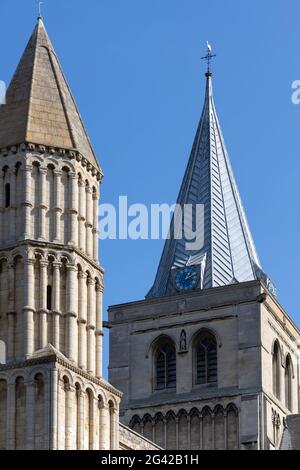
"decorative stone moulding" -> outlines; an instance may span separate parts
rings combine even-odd
[[[102,171],[97,168],[90,163],[82,154],[76,150],[51,147],[46,146],[27,142],[17,145],[6,148],[0,148],[0,157],[7,157],[11,154],[16,154],[20,151],[24,152],[25,150],[33,151],[37,151],[43,154],[48,153],[52,155],[66,156],[73,160],[76,159],[77,162],[81,163],[82,167],[92,174],[92,176],[97,178],[98,181],[101,181],[103,177]]]

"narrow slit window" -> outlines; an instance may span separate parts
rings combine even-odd
[[[11,199],[11,195],[10,184],[6,184],[5,187],[5,208],[6,208],[10,207]]]
[[[49,311],[52,310],[52,286],[48,286],[47,289],[47,308]]]

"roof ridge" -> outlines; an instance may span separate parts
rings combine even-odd
[[[27,134],[29,130],[30,115],[31,105],[31,100],[33,89],[33,80],[31,80],[30,87],[29,97],[28,104],[28,119],[26,124],[25,135],[25,142],[27,139]],[[34,53],[33,67],[32,72],[32,76],[34,76],[35,72],[36,63],[37,57],[37,48],[36,46]],[[38,20],[36,26],[36,38],[35,40],[37,45],[38,40],[39,28],[40,21],[42,21],[42,17],[38,17]]]
[[[79,118],[87,139],[91,147],[91,149],[94,155],[95,159],[97,159],[96,155],[94,151],[93,146],[92,144],[85,125],[80,112],[73,94],[71,90],[67,79],[61,65],[59,61],[56,53],[53,47],[51,51],[54,56],[63,78],[70,95]],[[76,142],[74,139],[75,144],[76,146]],[[51,61],[52,63],[52,59],[51,57]]]

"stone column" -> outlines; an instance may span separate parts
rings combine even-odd
[[[50,387],[51,371],[46,371],[48,372],[44,374],[44,422],[43,437],[41,449],[44,450],[49,450],[50,446],[50,433],[49,433],[51,418],[50,419],[51,407],[51,402]]]
[[[96,396],[94,399],[94,414],[93,418],[94,424],[94,450],[99,450],[100,448],[100,415],[99,402],[99,398]]]
[[[200,450],[203,450],[203,417],[204,416],[200,415]]]
[[[58,398],[59,394],[58,383],[59,379],[58,378],[58,371],[54,369],[51,373],[51,377],[50,382],[51,382],[50,403],[50,450],[58,450]]]
[[[118,407],[115,411],[114,415],[115,417],[115,450],[119,450],[120,437],[119,434],[119,409]]]
[[[78,246],[78,178],[75,172],[74,174],[71,174],[71,196],[70,219],[70,239],[69,244],[76,247]]]
[[[26,450],[34,450],[34,428],[35,424],[34,420],[35,416],[35,382],[26,382]]]
[[[60,348],[60,318],[61,314],[60,307],[60,272],[62,264],[54,261],[53,266],[53,345],[58,351]]]
[[[100,409],[100,450],[110,450],[110,411],[108,406],[103,404],[101,408]]]
[[[55,199],[55,205],[54,209],[55,215],[54,239],[54,242],[58,243],[62,241],[61,232],[61,216],[62,212],[61,201],[61,184],[62,171],[56,170],[54,172],[54,177]]]
[[[96,339],[96,377],[101,378],[103,373],[102,368],[102,356],[103,352],[102,348],[103,342],[103,321],[102,317],[103,313],[103,287],[97,283],[96,288],[96,333],[95,331]]]
[[[191,419],[189,414],[187,418],[188,430],[188,449],[186,450],[190,450],[191,448]]]
[[[226,410],[224,410],[224,417],[225,427],[224,425],[225,429],[225,435],[224,440],[225,438],[225,444],[224,449],[227,450],[228,450],[228,421],[227,417],[228,415]]]
[[[76,392],[79,394],[78,399],[78,411],[79,417],[78,422],[79,426],[78,433],[78,449],[76,450],[84,450],[84,441],[85,421],[84,398],[84,394],[82,390],[81,389]]]
[[[48,271],[47,273],[48,267],[48,261],[43,261],[43,259],[40,263],[40,308],[39,312],[40,324],[40,347],[41,349],[47,346],[48,342],[47,327],[47,291]]]
[[[86,230],[85,226],[86,214],[86,205],[85,184],[82,180],[79,183],[79,249],[84,252],[85,252],[86,248]]]
[[[5,204],[4,197],[4,178],[2,173],[0,176],[0,242],[1,244],[4,240],[4,223],[3,225],[4,219]]]
[[[24,239],[31,239],[32,237],[31,217],[31,213],[33,205],[32,200],[32,171],[33,167],[30,165],[26,165],[23,172],[24,180],[24,192],[23,211],[23,215]]]
[[[98,262],[99,254],[99,244],[98,246],[99,240],[99,233],[98,226],[99,228],[98,217],[98,197],[97,193],[94,193],[93,196],[93,257],[96,262]]]
[[[111,407],[109,411],[110,411],[111,434],[111,450],[118,450],[119,448],[119,433],[118,410],[113,407]]]
[[[87,341],[88,345],[87,346],[87,367],[88,371],[91,375],[95,375],[96,344],[95,346],[95,325],[96,321],[95,314],[95,283],[90,277],[88,280],[88,311],[87,334],[88,336]]]
[[[77,268],[72,265],[67,265],[67,311],[66,316],[67,320],[66,329],[66,334],[67,342],[66,347],[67,357],[72,361],[77,362],[77,332],[78,300],[77,277]]]
[[[215,442],[215,415],[216,414],[212,413],[212,432],[211,430],[212,434],[212,450],[215,450],[216,447]]]
[[[16,413],[16,397],[15,392],[16,390],[15,383],[11,383],[7,385],[7,446],[7,450],[15,450],[15,442],[16,432],[15,425],[16,419],[15,421]]]
[[[75,388],[69,384],[68,384],[65,391],[66,395],[66,410],[65,408],[66,416],[66,421],[65,438],[66,436],[65,445],[65,450],[74,450],[75,448],[74,438],[75,434],[74,432],[75,426],[74,406],[75,392]]]
[[[7,358],[8,362],[13,361],[15,354],[15,329],[16,327],[15,322],[16,318],[15,303],[15,268],[14,264],[10,264],[8,267],[8,310],[7,314],[8,318],[8,329],[7,352]]]
[[[167,449],[167,419],[164,415],[163,419],[164,427],[164,449]]]
[[[93,208],[92,189],[88,186],[86,186],[86,253],[88,257],[92,257],[93,255],[93,236],[92,232],[93,228]]]
[[[87,328],[86,330],[87,324],[87,280],[86,276],[83,272],[79,272],[79,324],[78,347],[79,351],[78,358],[78,364],[80,368],[85,369],[87,368]]]
[[[89,434],[89,450],[96,450],[96,444],[95,439],[96,431],[95,427],[96,421],[96,410],[95,406],[96,404],[95,397],[92,395],[90,398],[90,402],[91,412],[89,418],[89,427],[90,425]]]
[[[39,173],[39,202],[40,200],[39,209],[39,239],[44,240],[46,239],[46,212],[47,208],[46,199],[46,186],[47,168],[40,168]]]
[[[35,288],[34,271],[35,259],[27,259],[24,263],[24,302],[25,306],[24,309],[24,352],[25,358],[29,358],[33,354],[34,350],[34,315],[35,311],[34,304],[34,296]]]
[[[10,177],[10,220],[9,224],[10,228],[10,232],[9,237],[10,241],[15,241],[16,237],[16,222],[15,218],[16,212],[16,172],[14,168],[11,172]]]

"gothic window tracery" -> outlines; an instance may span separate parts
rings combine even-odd
[[[217,382],[217,342],[215,336],[211,333],[207,331],[203,331],[198,337],[196,343],[196,383],[203,385],[208,384],[212,384]]]
[[[155,360],[156,382],[155,390],[162,390],[167,389],[176,388],[176,352],[173,343],[169,340],[166,339],[159,342],[156,349],[155,354]]]

